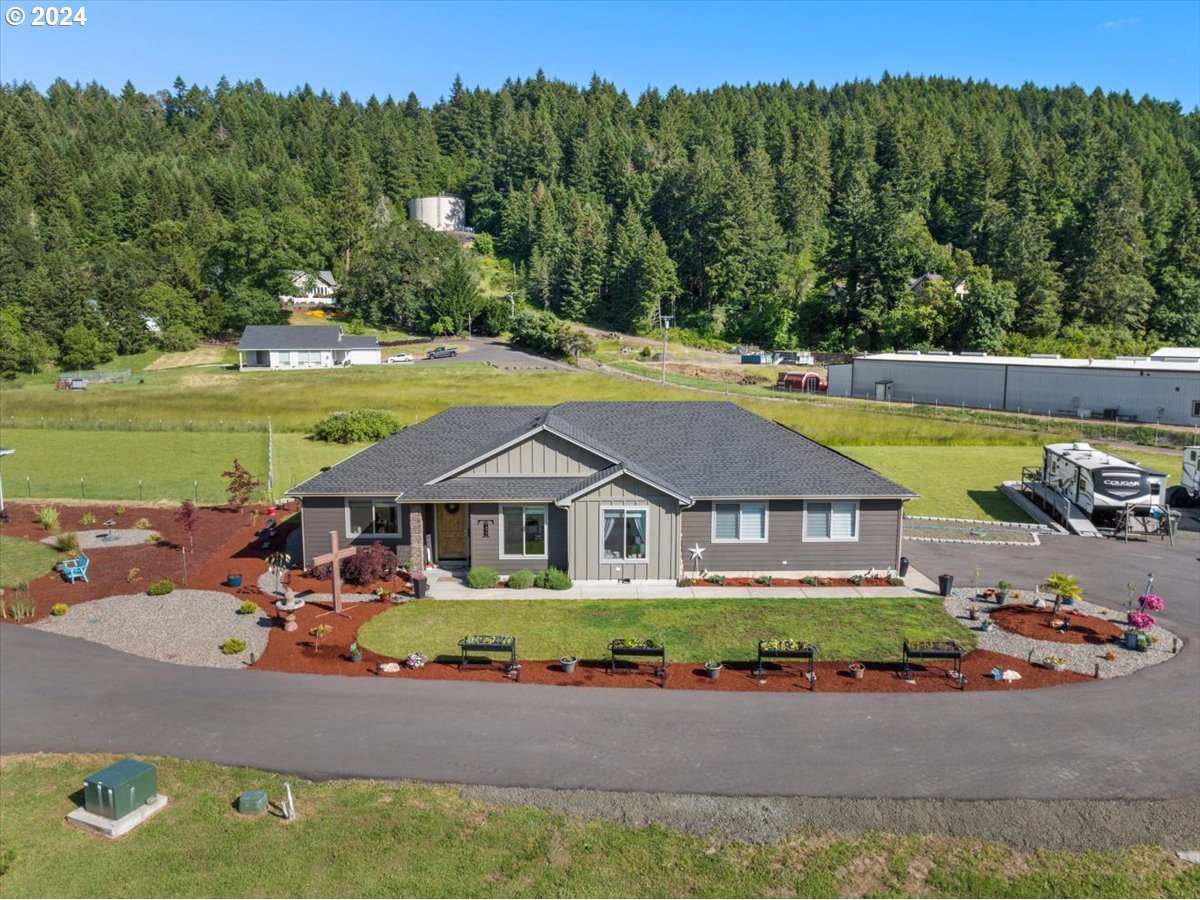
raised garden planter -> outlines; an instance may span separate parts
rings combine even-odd
[[[618,638],[611,641],[609,646],[610,652],[610,674],[615,674],[617,666],[618,657],[625,658],[653,658],[658,660],[658,664],[655,668],[654,673],[660,682],[660,687],[665,688],[666,684],[666,674],[665,647],[659,642],[653,639],[638,639]]]
[[[516,681],[520,681],[520,668],[517,658],[516,640],[514,636],[500,635],[467,635],[458,642],[461,654],[459,667],[460,671],[473,666],[483,666],[490,667],[494,662],[486,655],[482,661],[471,658],[471,654],[508,654],[509,659],[503,666],[507,674],[513,675]]]
[[[946,674],[957,680],[961,689],[965,689],[966,683],[961,670],[961,659],[964,654],[961,645],[952,640],[911,642],[905,640],[903,644],[903,653],[902,672],[905,679],[911,676],[911,660],[932,661],[950,660],[953,666]]]
[[[758,641],[757,663],[753,674],[762,679],[767,673],[763,664],[764,660],[807,660],[807,669],[805,676],[808,680],[810,690],[815,690],[816,677],[814,667],[816,647],[798,640],[778,638]]]

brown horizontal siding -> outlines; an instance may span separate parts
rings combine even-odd
[[[863,500],[859,502],[859,540],[847,542],[803,542],[803,500],[769,500],[768,505],[768,542],[718,543],[712,539],[713,501],[700,501],[682,513],[682,532],[684,549],[697,544],[705,549],[700,567],[709,571],[783,571],[860,570],[897,566],[901,504],[899,500]],[[691,565],[685,553],[685,567]]]
[[[549,545],[547,559],[501,559],[499,555],[500,536],[499,504],[469,504],[470,546],[470,563],[472,567],[489,566],[495,569],[502,575],[508,575],[521,570],[539,571],[552,567],[567,570],[567,511],[549,503],[547,525]],[[483,525],[485,521],[490,522],[488,537],[483,536]]]

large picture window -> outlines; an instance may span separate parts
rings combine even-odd
[[[501,509],[502,526],[500,556],[504,558],[511,557],[536,557],[545,558],[547,554],[547,507],[543,505],[503,505]]]
[[[644,509],[614,508],[603,509],[602,557],[607,560],[646,561],[648,548],[647,531],[648,511]]]
[[[858,503],[854,501],[834,501],[830,502],[809,502],[805,503],[804,528],[804,541],[856,541],[858,537]]]
[[[763,502],[746,502],[744,503],[716,503],[714,509],[713,540],[717,542],[763,542],[767,540],[767,504]]]
[[[366,499],[352,499],[347,501],[348,515],[348,524],[347,533],[348,537],[367,536],[397,536],[401,534],[401,521],[400,508],[397,504],[386,501]]]

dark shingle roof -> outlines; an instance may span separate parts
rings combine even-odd
[[[378,340],[375,336],[355,336],[343,335],[339,326],[300,326],[248,325],[238,346],[238,351],[257,350],[310,350],[333,349],[379,349]]]
[[[424,499],[472,498],[466,493],[482,481],[502,499],[535,499],[518,491],[533,489],[536,480],[542,500],[554,478],[451,478],[430,486],[429,482],[541,426],[592,447],[635,476],[649,479],[686,497],[912,497],[916,494],[850,459],[783,426],[764,419],[730,402],[567,402],[554,407],[455,407],[386,439],[296,487],[294,494],[370,493]],[[576,479],[553,496],[566,497],[597,476]]]

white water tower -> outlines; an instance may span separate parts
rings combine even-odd
[[[421,197],[410,200],[408,204],[408,215],[411,220],[417,221],[436,231],[447,232],[466,232],[465,203],[463,199],[453,195],[441,194],[433,197]]]

